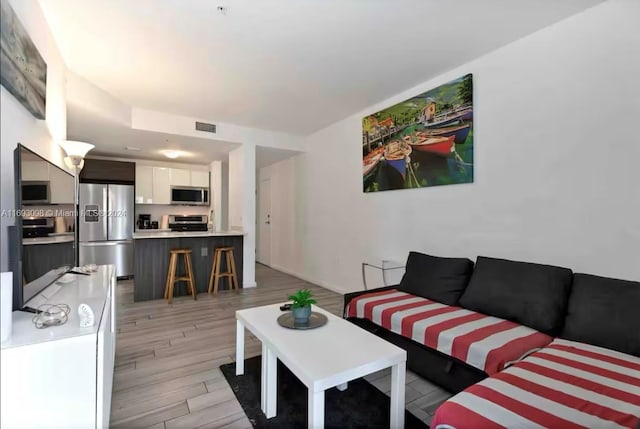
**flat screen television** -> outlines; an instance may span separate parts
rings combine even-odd
[[[9,257],[10,269],[14,273],[13,298],[13,311],[20,310],[30,306],[29,301],[45,288],[58,280],[73,267],[76,245],[73,230],[75,221],[74,198],[74,179],[72,175],[19,143],[14,152],[15,192],[15,226],[10,229]]]

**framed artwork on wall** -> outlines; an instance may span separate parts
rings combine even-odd
[[[362,122],[363,192],[369,192],[426,187],[474,182],[473,81],[471,73],[466,75],[363,118]]]
[[[1,13],[0,24],[0,83],[30,112],[38,119],[45,119],[47,65],[11,7],[8,0],[0,0]]]

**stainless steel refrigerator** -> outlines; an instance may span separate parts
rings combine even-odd
[[[116,277],[127,277],[133,275],[133,261],[134,257],[133,246],[134,216],[134,187],[129,185],[95,184],[80,184],[79,193],[79,264],[83,265],[92,263],[100,265],[105,264],[112,264],[116,266]]]

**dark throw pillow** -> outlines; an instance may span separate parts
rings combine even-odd
[[[478,257],[475,269],[468,287],[460,299],[460,304],[465,308],[493,316],[513,321],[551,335],[557,334],[561,329],[572,281],[572,271],[567,268],[484,257]]]
[[[465,258],[451,258],[437,257],[415,252],[410,252],[407,261],[405,273],[398,288],[399,290],[449,305],[457,305],[460,295],[464,292],[473,269],[473,262]]]
[[[569,298],[568,309],[564,329],[561,336],[566,339],[587,343],[615,350],[640,357],[640,282],[628,281],[583,274],[575,274],[571,293]]]

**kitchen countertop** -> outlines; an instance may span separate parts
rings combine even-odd
[[[67,234],[63,235],[51,235],[46,237],[26,238],[22,238],[22,245],[30,245],[49,244],[58,243],[73,242],[74,238],[73,233],[71,235]]]
[[[145,239],[168,238],[195,237],[209,237],[232,236],[244,236],[245,234],[241,231],[196,231],[176,232],[161,230],[145,230],[144,232],[140,231],[135,232],[133,236],[134,239]]]

